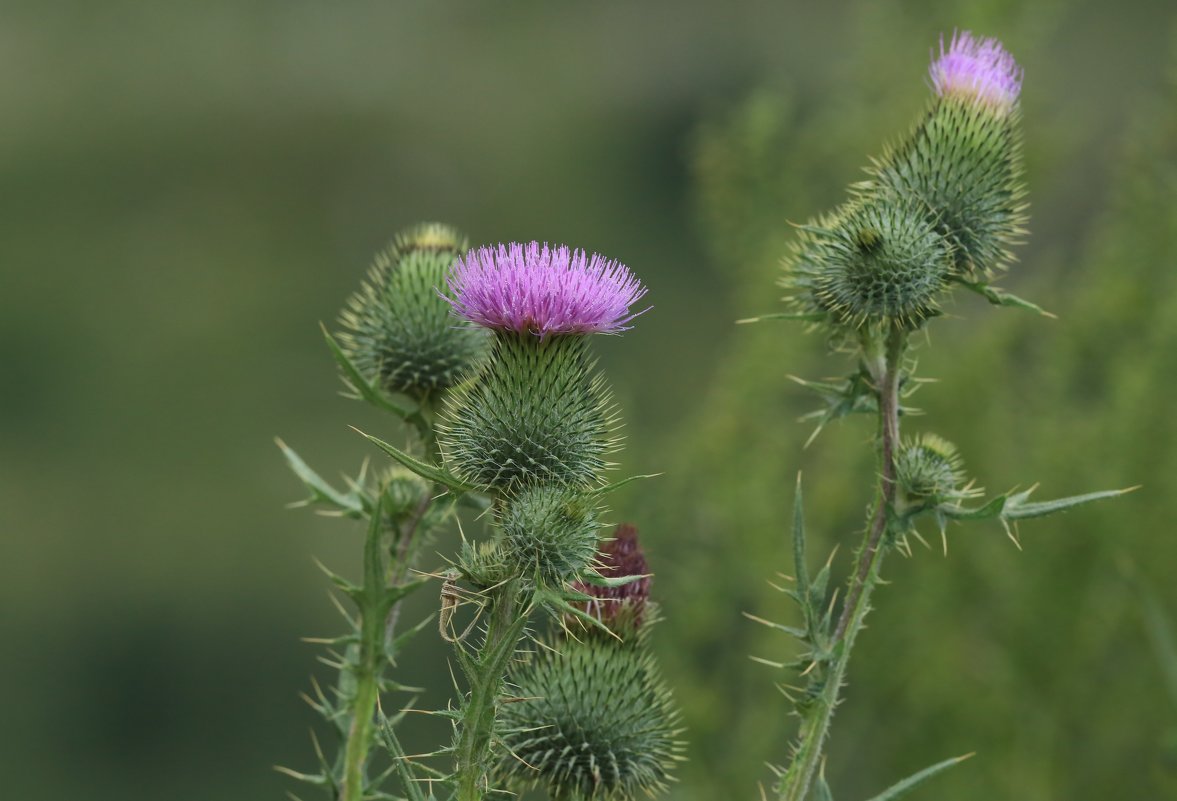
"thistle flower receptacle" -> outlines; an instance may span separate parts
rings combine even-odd
[[[793,299],[804,311],[826,313],[842,324],[857,327],[870,322],[891,320],[912,326],[937,313],[937,300],[943,291],[952,266],[950,249],[917,202],[887,192],[874,196],[853,200],[841,209],[805,228],[788,265],[784,285],[795,292]]]
[[[439,440],[445,460],[460,479],[478,487],[506,491],[526,485],[549,484],[585,489],[599,482],[606,456],[617,448],[616,422],[611,395],[589,352],[585,336],[554,336],[542,339],[532,335],[503,332],[493,336],[491,351],[476,374],[452,393],[438,423]]]
[[[574,584],[574,589],[593,599],[578,604],[580,609],[600,621],[609,629],[625,639],[641,630],[646,621],[651,582],[648,564],[639,542],[637,528],[629,524],[620,524],[614,531],[612,537],[601,544],[597,558],[597,573],[604,578],[642,577],[631,582],[614,587],[603,587],[581,581]]]
[[[598,526],[595,507],[589,498],[561,487],[540,485],[523,489],[506,500],[505,508],[498,521],[502,534],[503,557],[523,574],[548,587],[561,588],[587,568],[596,553]]]
[[[447,299],[458,315],[474,323],[491,329],[545,337],[556,334],[616,333],[627,329],[627,324],[644,311],[630,312],[631,306],[646,294],[646,289],[623,264],[583,251],[533,242],[526,245],[517,243],[474,249],[458,260],[447,280],[452,297]]]
[[[1024,197],[1018,102],[1022,73],[1013,59],[995,39],[977,39],[967,32],[954,36],[948,49],[931,65],[931,79],[936,95],[928,112],[908,137],[889,150],[870,170],[873,176],[864,193],[886,190],[923,205],[928,218],[953,248],[954,274],[968,281],[985,280],[1012,261],[1011,247],[1020,241],[1026,220]]]
[[[433,223],[420,225],[401,232],[386,249],[377,254],[365,283],[348,301],[339,319],[343,329],[338,338],[341,348],[362,375],[374,385],[390,393],[402,393],[418,399],[434,391],[450,387],[464,374],[484,350],[486,337],[482,331],[455,326],[447,302],[436,294],[453,264],[467,247],[465,238],[449,226]]]
[[[497,776],[509,788],[543,787],[554,801],[621,801],[651,795],[665,788],[680,749],[678,712],[650,654],[644,647],[594,641],[563,640],[538,649],[529,662],[515,669],[509,676],[514,702],[502,705],[497,729],[506,753],[499,758]]]

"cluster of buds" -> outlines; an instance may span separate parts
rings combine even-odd
[[[592,254],[534,243],[475,248],[457,260],[449,274],[444,295],[458,316],[492,333],[488,355],[452,394],[439,423],[439,442],[446,464],[460,481],[494,496],[503,561],[517,567],[521,577],[537,586],[562,589],[590,567],[598,541],[597,509],[594,490],[601,484],[607,456],[617,448],[616,421],[611,395],[589,349],[588,333],[620,333],[639,313],[630,309],[646,290],[624,265]]]
[[[867,180],[854,186],[846,204],[803,227],[783,280],[800,315],[828,322],[837,334],[874,324],[893,322],[912,329],[938,313],[941,296],[954,283],[978,290],[1011,260],[1009,249],[1023,232],[1025,209],[1022,190],[1018,100],[1022,70],[995,39],[980,39],[967,32],[956,34],[931,65],[932,103],[910,134],[872,163]]]
[[[542,786],[555,801],[617,800],[648,796],[664,788],[680,753],[678,711],[647,646],[646,634],[656,618],[649,606],[650,579],[646,560],[638,541],[636,528],[623,523],[599,549],[597,571],[603,578],[635,580],[612,587],[578,581],[573,587],[583,595],[578,609],[598,621],[605,630],[583,625],[579,616],[565,619],[565,634],[546,643],[526,662],[516,666],[509,678],[518,699],[503,707],[498,733],[507,749],[496,768],[500,782],[512,789]]]

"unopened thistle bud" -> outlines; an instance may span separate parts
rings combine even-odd
[[[552,484],[584,489],[598,482],[608,454],[617,447],[611,396],[596,367],[583,334],[620,332],[637,315],[628,310],[646,291],[624,266],[580,251],[531,244],[475,249],[455,264],[448,283],[453,295],[451,304],[460,317],[495,331],[490,356],[453,397],[438,428],[444,456],[460,479],[477,486],[505,490],[532,484]]]
[[[962,460],[955,446],[949,442],[933,434],[925,434],[904,443],[896,457],[895,466],[898,485],[909,500],[937,502],[960,497],[962,484],[965,480]]]
[[[850,201],[840,210],[805,227],[788,265],[784,285],[796,293],[792,298],[803,310],[828,314],[838,323],[854,327],[873,322],[890,320],[913,326],[937,312],[937,300],[944,288],[952,263],[949,247],[928,218],[920,204],[892,193],[884,192]]]
[[[340,345],[360,373],[371,383],[391,393],[402,393],[418,399],[433,391],[450,387],[465,373],[484,349],[485,335],[477,330],[455,326],[446,300],[437,294],[450,268],[466,247],[466,239],[452,228],[439,224],[423,224],[401,232],[386,249],[377,254],[365,283],[349,300],[339,319],[344,329],[339,336]]]
[[[586,497],[560,486],[538,486],[523,489],[506,499],[505,508],[498,521],[502,532],[502,555],[519,573],[549,587],[560,588],[578,576],[591,562],[596,552],[598,526],[595,505]]]
[[[678,713],[670,693],[660,677],[652,657],[644,647],[593,640],[586,641],[564,640],[537,650],[531,661],[517,668],[509,677],[515,700],[500,706],[499,733],[506,751],[499,760],[498,779],[514,790],[541,786],[554,801],[619,801],[652,795],[665,788],[682,743],[678,742]]]
[[[952,246],[954,273],[968,280],[983,280],[1012,260],[1009,250],[1024,232],[1025,214],[1018,104],[1023,72],[996,39],[980,39],[967,32],[954,35],[946,50],[941,39],[940,54],[931,64],[930,77],[936,96],[924,118],[907,138],[877,161],[872,171],[876,188],[887,189],[923,204],[930,221]]]
[[[639,542],[637,528],[628,524],[621,524],[614,530],[612,538],[601,544],[597,558],[597,573],[604,578],[642,577],[628,583],[614,587],[602,587],[578,581],[573,588],[593,599],[577,605],[583,611],[600,621],[613,632],[625,639],[639,631],[646,620],[650,589],[649,567]]]

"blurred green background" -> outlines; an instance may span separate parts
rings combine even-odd
[[[1001,37],[1025,68],[1024,119],[1033,232],[1005,285],[1060,314],[1056,321],[960,299],[920,352],[921,374],[943,379],[922,391],[909,431],[933,430],[957,442],[980,483],[995,490],[1042,481],[1042,497],[1141,483],[1145,489],[1121,501],[1024,526],[1020,553],[996,526],[954,530],[948,559],[931,550],[891,561],[836,721],[827,772],[838,798],[863,798],[932,761],[976,750],[979,755],[922,792],[927,799],[1177,798],[1177,699],[1168,693],[1140,587],[1152,586],[1158,607],[1174,617],[1177,342],[1177,9],[1167,0],[1120,2],[677,2],[584,4],[371,2],[9,3],[0,6],[0,255],[0,502],[4,797],[46,799],[266,799],[298,789],[269,766],[311,767],[311,712],[300,703],[317,652],[297,639],[339,630],[311,555],[344,572],[354,568],[360,533],[352,525],[282,508],[301,494],[271,440],[279,434],[328,476],[372,454],[346,426],[399,436],[388,421],[342,398],[316,324],[331,320],[376,251],[399,227],[426,218],[456,223],[477,242],[537,239],[570,243],[624,260],[648,283],[655,310],[599,348],[627,418],[623,470],[667,474],[614,497],[614,516],[641,526],[667,619],[654,638],[685,710],[691,746],[674,799],[752,798],[784,751],[791,719],[773,684],[787,677],[747,657],[786,658],[792,645],[742,618],[741,611],[786,620],[793,612],[765,581],[792,569],[785,533],[795,472],[804,469],[815,552],[853,540],[869,496],[868,421],[848,420],[801,451],[808,430],[793,420],[813,404],[786,376],[826,377],[846,369],[816,338],[782,322],[737,328],[732,320],[777,309],[774,279],[795,223],[836,203],[871,153],[908,127],[925,104],[927,54],[940,32],[959,27]],[[444,648],[425,640],[400,675],[431,687],[418,706],[443,706],[449,681]],[[413,721],[419,750],[446,732],[432,720]],[[427,590],[411,614],[425,616],[437,599]]]

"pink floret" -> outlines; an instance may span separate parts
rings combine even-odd
[[[1022,70],[997,39],[980,39],[966,31],[954,34],[946,51],[941,37],[939,58],[935,59],[930,68],[931,81],[936,92],[942,96],[953,94],[967,96],[1005,111],[1010,110],[1017,101],[1021,88]]]
[[[627,329],[630,321],[643,312],[630,313],[630,306],[646,294],[646,289],[623,264],[581,250],[573,251],[566,246],[552,247],[534,242],[526,245],[516,243],[473,249],[455,263],[447,280],[452,298],[447,298],[458,315],[476,324],[493,329],[529,333],[541,337],[557,334],[616,333]]]

